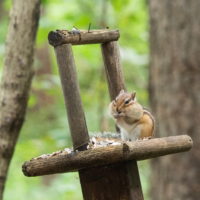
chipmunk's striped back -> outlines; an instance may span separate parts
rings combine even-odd
[[[138,125],[140,124],[142,125],[140,137],[141,139],[146,138],[150,138],[154,136],[155,125],[155,121],[154,118],[148,110],[144,109],[143,116],[140,120],[139,119]]]

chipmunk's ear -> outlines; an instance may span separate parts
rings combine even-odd
[[[124,93],[125,93],[124,89],[122,89],[119,94],[120,95]]]
[[[131,98],[134,100],[136,100],[136,92],[132,92],[134,93],[131,93]]]

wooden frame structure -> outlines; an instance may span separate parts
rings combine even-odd
[[[73,145],[75,152],[68,154],[63,153],[53,154],[49,156],[36,158],[26,162],[22,167],[23,171],[26,176],[35,176],[74,171],[78,171],[79,173],[84,200],[142,200],[143,196],[141,186],[137,164],[136,160],[141,160],[189,150],[192,146],[192,139],[187,135],[162,138],[157,138],[149,140],[121,143],[120,145],[104,147],[93,149],[86,149],[89,142],[89,137],[80,95],[72,49],[72,45],[90,44],[99,43],[101,46],[109,90],[111,101],[115,98],[121,89],[125,89],[125,86],[120,61],[119,51],[117,41],[119,38],[119,31],[115,30],[96,30],[75,32],[64,30],[51,31],[49,34],[49,43],[54,46],[58,63],[61,80],[68,118]]]

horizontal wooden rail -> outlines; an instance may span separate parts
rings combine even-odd
[[[113,30],[103,29],[101,30],[90,30],[89,32],[85,30],[80,30],[80,32],[74,32],[66,30],[61,30],[51,31],[48,36],[49,43],[54,46],[58,46],[64,44],[80,45],[83,44],[92,44],[103,43],[111,41],[115,41],[119,39],[120,35],[118,30]]]
[[[175,153],[187,151],[192,147],[193,143],[191,137],[184,135],[179,136],[173,136],[161,138],[157,138],[148,140],[142,140],[131,142],[122,143],[118,145],[110,145],[110,146],[94,148],[87,150],[79,152],[75,152],[63,155],[64,154],[58,154],[50,156],[36,158],[26,162],[24,164],[22,167],[23,173],[27,176],[36,176],[75,171],[82,169],[106,165],[119,162],[131,160],[142,160]]]

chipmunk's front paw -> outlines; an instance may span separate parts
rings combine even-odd
[[[150,137],[144,137],[140,140],[150,140],[152,138]]]

